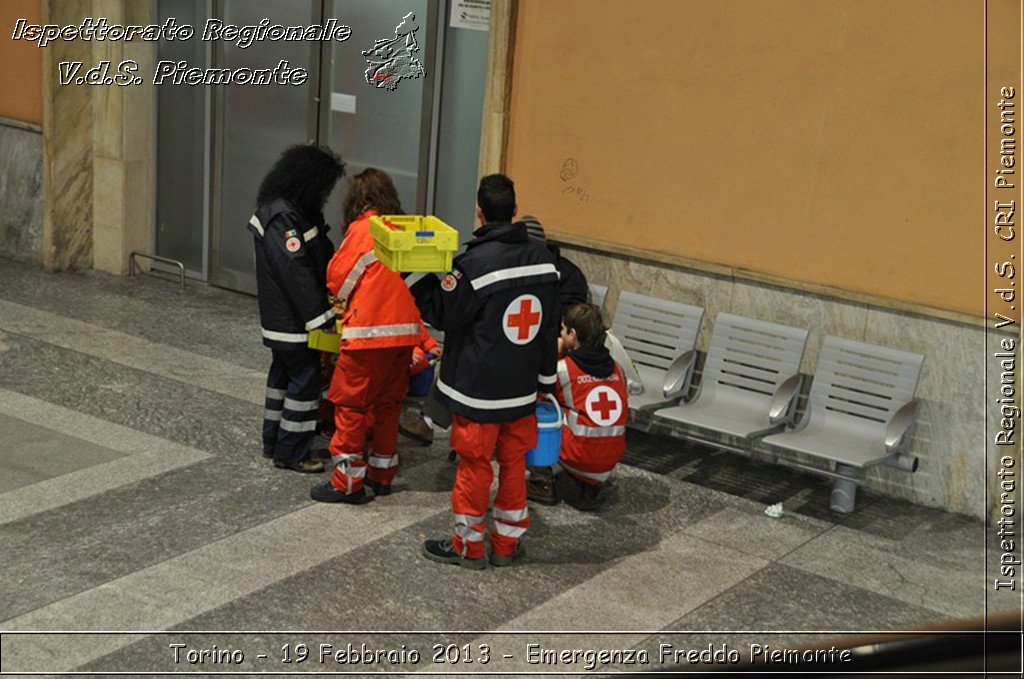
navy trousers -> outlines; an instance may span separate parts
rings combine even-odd
[[[289,350],[271,349],[273,358],[268,374],[263,429],[263,453],[283,462],[298,462],[306,457],[317,431],[319,406],[321,395],[321,362],[317,351],[303,347]]]

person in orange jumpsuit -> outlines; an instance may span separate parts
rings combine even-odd
[[[327,397],[335,406],[335,431],[329,448],[334,468],[331,479],[310,489],[312,499],[323,502],[364,503],[379,495],[389,495],[399,462],[396,450],[401,403],[408,389],[413,347],[420,342],[421,318],[412,296],[400,275],[384,266],[376,257],[369,225],[371,216],[402,213],[397,191],[389,176],[381,170],[368,168],[351,179],[343,209],[348,225],[342,245],[328,264],[327,287],[342,312],[341,348]],[[364,460],[364,448],[369,430],[373,436]]]

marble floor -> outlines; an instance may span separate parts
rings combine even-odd
[[[598,669],[657,669],[658,647],[749,651],[750,644],[794,648],[819,644],[855,632],[920,629],[945,621],[980,617],[986,610],[984,525],[972,519],[863,493],[856,513],[842,518],[828,511],[828,484],[813,476],[633,432],[609,505],[597,514],[581,514],[566,506],[532,507],[526,559],[516,567],[475,572],[425,561],[419,551],[423,538],[444,536],[449,528],[448,494],[454,474],[443,433],[430,448],[402,441],[397,493],[361,507],[314,504],[307,492],[317,477],[276,470],[260,454],[263,381],[270,354],[260,343],[256,299],[192,282],[184,295],[160,277],[118,278],[95,273],[51,274],[0,258],[0,671],[12,672],[335,671],[586,671],[586,658],[537,666],[545,650],[647,648],[652,666],[598,665]],[[783,501],[787,514],[778,520],[764,515],[765,505]],[[1020,605],[1012,596],[994,605]]]

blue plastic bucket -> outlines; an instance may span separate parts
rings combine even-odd
[[[538,402],[536,413],[538,424],[538,440],[537,447],[529,450],[526,459],[527,466],[542,467],[551,466],[557,463],[560,454],[562,417],[560,408],[554,398],[548,395],[550,403]]]
[[[428,367],[419,373],[410,377],[408,395],[416,397],[425,396],[429,393],[434,381],[435,366],[432,360]]]

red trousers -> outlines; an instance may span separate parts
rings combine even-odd
[[[626,450],[625,435],[590,438],[574,434],[568,426],[562,426],[562,441],[559,463],[569,474],[583,482],[592,485],[598,485],[607,481],[614,469],[622,458]]]
[[[493,503],[494,527],[490,535],[493,554],[511,555],[530,523],[527,509],[525,476],[526,452],[537,444],[537,422],[534,413],[513,421],[500,423],[479,423],[454,414],[451,435],[451,446],[458,453],[460,461],[451,498],[454,526],[453,545],[465,558],[482,558],[485,554],[484,540],[486,529],[486,517],[493,474],[490,462],[496,452],[499,469],[499,488]]]
[[[401,402],[407,391],[412,347],[404,347],[342,351],[338,357],[328,396],[335,406],[335,431],[330,444],[330,454],[336,464],[331,481],[334,488],[350,493],[360,490],[367,475],[375,482],[390,484],[398,470],[398,458],[396,450]],[[364,461],[363,451],[368,430],[373,433],[371,447]]]
[[[328,399],[329,388],[333,378],[337,355],[326,352],[320,352],[321,364],[321,385],[323,385],[318,412],[318,418],[320,426],[320,433],[328,438],[332,437],[335,429],[334,420],[334,404]]]

